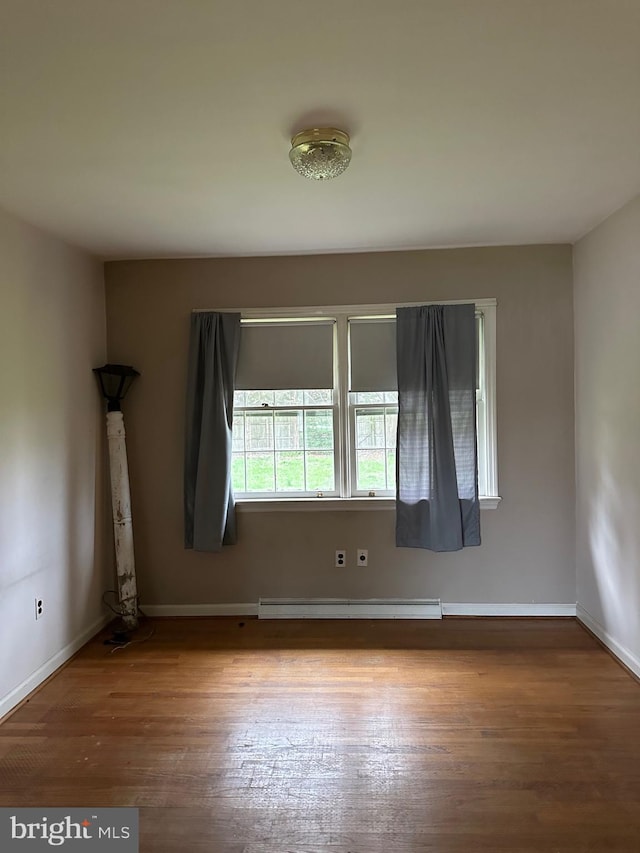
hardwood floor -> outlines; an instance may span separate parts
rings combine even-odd
[[[114,651],[98,637],[0,727],[0,806],[139,806],[142,853],[380,853],[489,853],[640,852],[640,685],[572,619],[448,619],[441,622],[361,621],[258,622],[254,619],[152,620],[155,633],[148,641]]]

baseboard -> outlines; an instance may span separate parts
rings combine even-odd
[[[336,599],[260,599],[258,606],[258,619],[438,619],[442,618],[440,600],[414,599],[378,599],[358,600]]]
[[[587,628],[605,645],[613,655],[640,679],[640,659],[628,649],[616,641],[610,633],[587,611],[582,606],[577,605],[577,619]]]
[[[317,599],[294,600],[299,604],[303,603],[309,608],[322,603],[324,612],[329,613],[323,602],[347,604],[351,607],[357,604],[364,613],[364,606],[376,604],[374,616],[367,614],[362,618],[373,618],[377,615],[386,618],[440,618],[440,616],[549,616],[576,617],[576,604],[501,604],[479,603],[441,603],[441,614],[434,615],[433,609],[420,612],[419,608],[423,605],[424,600],[385,601],[389,609],[384,615],[380,608],[381,600],[363,601],[349,601],[334,599],[318,600]],[[235,603],[164,605],[141,604],[141,610],[150,617],[227,616],[257,616],[259,611],[259,602]],[[318,615],[309,610],[304,614],[294,616],[289,608],[287,618],[307,618]],[[262,599],[263,604],[269,602],[286,601],[289,606],[292,600]],[[407,608],[410,604],[416,606],[415,615],[411,616]],[[393,609],[399,602],[402,606],[402,610]],[[334,614],[327,618],[341,618],[340,615]],[[427,605],[432,605],[434,600],[427,600]],[[355,611],[351,610],[351,616],[355,615]],[[263,619],[265,614],[263,605]]]
[[[256,616],[258,612],[258,603],[231,603],[209,604],[177,605],[153,605],[141,604],[140,608],[143,613],[151,617],[179,617],[190,616],[194,617],[205,616]]]
[[[0,721],[7,714],[65,663],[113,619],[113,614],[107,614],[102,616],[72,641],[49,659],[8,694],[0,699]]]
[[[511,604],[493,603],[463,603],[443,602],[442,607],[443,616],[469,616],[488,617],[493,616],[516,617],[535,617],[539,616],[554,617],[576,617],[576,604],[528,603],[515,603]]]

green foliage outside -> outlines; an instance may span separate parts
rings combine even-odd
[[[234,454],[232,469],[232,478],[234,491],[260,492],[331,491],[335,490],[333,452],[307,453],[307,485],[305,490],[304,473],[304,455],[302,451],[290,452],[277,452],[275,456],[271,453],[248,453],[246,457],[247,469],[247,477],[246,490],[244,483],[244,457],[239,454]]]
[[[324,452],[307,452],[307,484],[305,489],[304,476],[304,460],[302,451],[275,453],[263,453],[247,454],[247,481],[245,489],[244,473],[244,455],[234,453],[232,465],[232,475],[234,492],[274,492],[333,491],[335,487],[333,454]],[[387,478],[385,475],[385,451],[360,451],[358,455],[358,489],[378,489],[393,488],[395,481],[395,452],[389,449],[386,453]],[[277,485],[275,476],[277,472]]]

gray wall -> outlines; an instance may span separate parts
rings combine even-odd
[[[582,616],[619,655],[640,674],[640,397],[639,388],[640,344],[640,196],[577,243],[574,256],[575,286],[576,449],[577,471],[577,597]]]
[[[0,546],[0,716],[69,656],[73,643],[88,638],[103,614],[100,598],[103,590],[112,585],[107,567],[108,546],[102,458],[104,448],[102,408],[91,369],[106,358],[106,339],[103,272],[99,263],[0,210]],[[43,619],[35,622],[35,596],[44,599]]]
[[[575,603],[572,259],[570,246],[533,246],[320,256],[117,262],[106,264],[108,349],[110,360],[134,364],[142,373],[124,406],[128,432],[137,559],[142,602],[153,604],[192,604],[257,601],[260,596],[391,597],[439,597],[446,602]],[[239,518],[239,543],[215,556],[185,551],[182,545],[182,469],[184,401],[189,314],[193,308],[251,307],[392,302],[497,297],[497,361],[500,509],[482,513],[483,546],[450,555],[395,548],[393,512],[317,512],[243,514]],[[334,569],[334,550],[369,548],[369,568]]]

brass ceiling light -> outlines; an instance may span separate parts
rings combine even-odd
[[[292,146],[288,156],[295,170],[304,177],[315,180],[328,180],[334,178],[343,173],[350,163],[352,153],[349,144],[349,135],[344,131],[334,128],[315,128],[301,131],[294,135],[291,141]]]

